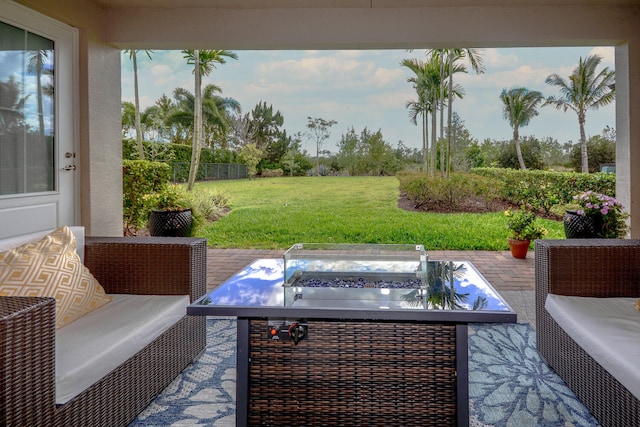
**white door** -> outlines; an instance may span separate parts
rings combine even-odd
[[[79,165],[77,152],[76,105],[77,30],[7,0],[0,0],[0,238],[55,228],[63,224],[73,225],[79,220],[78,193]]]

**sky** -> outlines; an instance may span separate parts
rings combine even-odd
[[[239,60],[230,59],[203,79],[203,86],[212,83],[222,88],[222,96],[234,98],[240,103],[243,114],[249,112],[260,102],[265,101],[284,116],[284,127],[289,135],[307,131],[308,117],[337,121],[322,148],[335,152],[342,135],[352,128],[359,134],[365,127],[372,131],[381,130],[384,139],[395,148],[400,140],[407,147],[419,149],[422,145],[421,128],[410,123],[406,102],[417,100],[416,93],[408,79],[413,74],[399,63],[405,58],[425,59],[425,50],[386,50],[303,50],[297,51],[235,51]],[[504,118],[499,96],[502,90],[517,86],[539,91],[545,96],[559,96],[558,88],[543,83],[548,75],[556,73],[566,80],[581,59],[596,53],[603,58],[599,70],[606,66],[614,70],[614,47],[547,47],[543,48],[493,48],[480,50],[486,70],[484,74],[475,74],[467,64],[468,73],[455,75],[455,82],[463,85],[465,97],[454,101],[454,109],[474,138],[481,142],[486,139],[507,140],[512,139],[512,129]],[[140,103],[142,109],[152,105],[164,94],[171,98],[176,86],[194,92],[193,68],[187,64],[180,51],[153,51],[151,60],[141,51],[138,55],[138,68]],[[520,129],[520,136],[551,137],[562,143],[580,140],[577,114],[569,109],[566,113],[548,105],[539,109],[539,115],[531,120],[529,125]],[[601,134],[606,126],[615,127],[615,102],[603,108],[587,112],[585,129],[587,137]],[[122,79],[122,101],[134,102],[133,65],[128,55],[123,53],[121,69]],[[303,149],[315,154],[315,143],[303,135]]]

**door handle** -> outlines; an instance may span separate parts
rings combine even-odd
[[[63,167],[63,170],[70,171],[72,171],[76,170],[76,166],[74,165],[67,165]]]

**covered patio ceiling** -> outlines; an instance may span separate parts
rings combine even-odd
[[[122,49],[279,49],[356,49],[419,48],[573,46],[616,45],[625,39],[611,29],[627,28],[636,17],[624,10],[640,5],[637,0],[344,0],[93,0],[104,9],[105,42]]]

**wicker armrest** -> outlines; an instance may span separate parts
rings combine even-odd
[[[160,295],[190,295],[190,300],[194,301],[206,292],[206,239],[196,238],[147,237],[85,237],[85,264],[108,293]]]
[[[536,290],[545,293],[576,296],[605,297],[640,297],[640,240],[608,239],[568,239],[566,240],[536,240],[535,245],[535,270]]]
[[[55,300],[50,298],[20,297],[0,297],[0,425],[52,425],[55,399]]]

